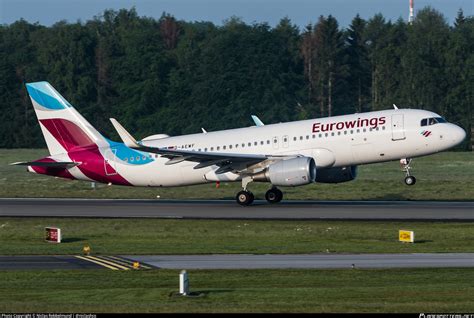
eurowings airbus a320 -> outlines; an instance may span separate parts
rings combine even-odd
[[[398,160],[402,163],[406,174],[405,184],[414,185],[417,179],[409,173],[411,158],[433,154],[454,147],[464,140],[466,135],[464,130],[430,111],[411,109],[395,109],[266,125],[258,120],[256,126],[212,132],[208,132],[172,137],[164,134],[152,135],[137,142],[113,117],[111,121],[124,143],[114,142],[104,137],[85,119],[47,81],[25,84],[30,97],[49,151],[50,156],[31,162],[18,162],[13,164],[26,165],[29,172],[65,178],[128,186],[157,187],[172,187],[217,182],[241,182],[243,190],[236,194],[236,202],[241,205],[251,205],[255,196],[247,189],[250,182],[269,182],[271,186],[264,196],[269,203],[282,201],[283,193],[276,187],[293,187],[315,183],[340,183],[355,179],[358,165]]]

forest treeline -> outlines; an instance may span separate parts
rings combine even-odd
[[[174,135],[200,132],[202,127],[209,131],[252,125],[250,114],[258,115],[266,123],[271,123],[391,108],[393,103],[402,108],[417,108],[435,111],[470,132],[473,119],[472,110],[474,87],[474,18],[460,11],[453,25],[449,25],[441,13],[427,6],[418,12],[412,25],[400,19],[396,22],[388,21],[379,13],[366,21],[357,15],[347,28],[341,28],[334,16],[320,16],[316,23],[301,30],[285,17],[274,28],[265,23],[246,24],[234,16],[218,27],[210,22],[185,22],[164,13],[160,19],[139,16],[135,9],[109,10],[87,22],[69,23],[62,21],[48,27],[20,20],[0,27],[0,147],[44,147],[44,142],[24,85],[28,82],[47,80],[96,127],[106,135],[117,138],[108,118],[115,117],[138,138],[158,133]],[[467,140],[462,147],[471,148]]]

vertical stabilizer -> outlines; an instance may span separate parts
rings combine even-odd
[[[105,139],[85,118],[81,116],[67,100],[62,96],[47,82],[26,83],[26,86],[48,148],[51,155],[56,155],[94,146],[104,147],[109,145]]]

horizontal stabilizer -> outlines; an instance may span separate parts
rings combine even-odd
[[[18,162],[12,163],[9,165],[29,166],[47,167],[68,168],[73,167],[79,165],[79,163],[73,162],[65,162],[43,161],[34,161],[32,162]]]

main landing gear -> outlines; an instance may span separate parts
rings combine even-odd
[[[254,202],[254,197],[253,193],[247,190],[247,185],[253,180],[249,177],[242,178],[242,184],[243,190],[237,193],[236,200],[239,205],[246,206],[250,205]],[[270,203],[277,203],[281,201],[283,197],[283,193],[278,188],[273,187],[267,191],[265,195],[266,200]]]
[[[406,185],[410,186],[415,184],[416,182],[416,178],[413,176],[411,176],[410,171],[411,167],[410,166],[412,159],[410,158],[404,158],[400,160],[400,164],[402,168],[402,171],[404,171],[406,175],[405,179],[404,181]]]
[[[281,201],[283,197],[283,193],[278,188],[274,187],[273,187],[267,191],[265,195],[265,199],[270,203],[277,203]]]

